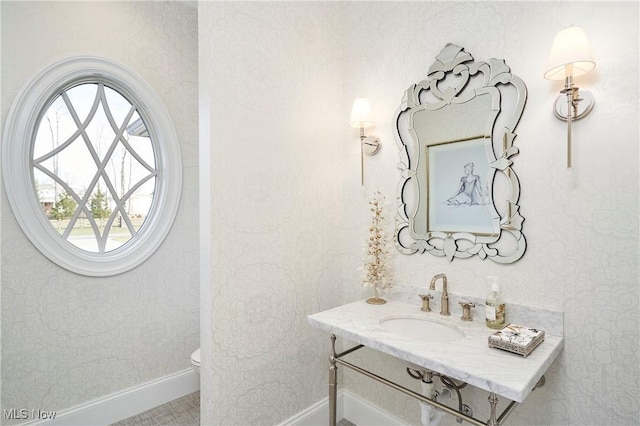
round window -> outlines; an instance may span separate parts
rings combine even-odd
[[[9,202],[22,229],[33,244],[53,262],[76,273],[93,276],[106,276],[124,272],[138,265],[149,257],[163,241],[172,225],[179,203],[181,184],[181,165],[179,148],[170,118],[154,91],[135,73],[113,62],[98,58],[84,57],[69,59],[53,65],[40,74],[19,93],[9,113],[3,137],[3,172]]]

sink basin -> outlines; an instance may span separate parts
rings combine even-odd
[[[440,343],[450,343],[461,339],[465,337],[463,331],[452,325],[432,319],[420,317],[397,316],[382,318],[379,323],[382,328],[387,331],[409,339],[427,342]]]

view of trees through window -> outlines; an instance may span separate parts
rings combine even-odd
[[[100,81],[77,84],[61,92],[41,114],[32,150],[32,168],[34,188],[41,206],[51,225],[62,237],[77,247],[90,252],[103,253],[116,249],[134,237],[146,219],[152,205],[157,175],[153,145],[147,128],[134,105],[119,92]]]

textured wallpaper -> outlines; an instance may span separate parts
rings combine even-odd
[[[343,60],[338,37],[326,32],[329,17],[319,4],[220,2],[199,4],[201,90],[207,91],[210,102],[211,160],[212,298],[210,327],[212,349],[204,367],[202,424],[247,425],[276,424],[323,398],[326,387],[326,352],[328,337],[307,327],[305,315],[345,302],[342,270],[352,269],[355,277],[359,255],[350,247],[349,232],[360,227],[344,210],[346,199],[363,198],[359,187],[348,182],[358,179],[358,144],[344,132],[344,123],[350,107],[344,104],[341,84]]]
[[[21,231],[2,191],[2,385],[2,408],[36,408],[59,411],[190,367],[189,355],[199,344],[198,222],[197,93],[197,10],[175,2],[2,2],[2,122],[18,90],[34,75],[50,64],[63,58],[84,54],[108,57],[135,70],[156,90],[171,115],[180,143],[184,170],[181,205],[174,225],[165,242],[151,258],[130,272],[109,278],[88,278],[71,273],[51,263],[34,248]]]
[[[448,261],[428,255],[394,256],[395,282],[424,287],[432,275],[447,273],[453,292],[484,297],[486,275],[499,275],[506,301],[565,311],[566,348],[548,372],[546,386],[534,392],[513,414],[509,424],[630,425],[639,419],[638,304],[638,101],[628,93],[638,93],[638,3],[580,3],[580,7],[562,2],[403,2],[200,3],[200,85],[210,106],[212,295],[209,330],[203,330],[212,344],[204,368],[209,382],[203,389],[203,424],[275,424],[327,396],[328,337],[308,327],[304,315],[362,297],[359,281],[368,216],[366,201],[376,189],[394,200],[399,180],[391,120],[407,86],[423,79],[436,54],[449,40],[465,47],[477,59],[502,58],[527,85],[530,94],[515,140],[522,153],[513,160],[522,185],[521,207],[528,250],[523,259],[509,266],[476,259]],[[576,84],[592,89],[597,102],[591,115],[574,126],[575,173],[565,173],[565,124],[552,115],[552,104],[562,86],[541,77],[554,34],[571,23],[583,25],[592,42],[598,68]],[[347,126],[353,98],[370,96],[378,125],[370,130],[382,138],[381,153],[366,159],[366,186],[360,188],[357,132]],[[418,421],[418,403],[347,372],[341,385],[416,425]],[[404,381],[403,364],[370,350],[358,355],[365,365]],[[487,416],[486,393],[471,391],[467,398],[479,417]]]

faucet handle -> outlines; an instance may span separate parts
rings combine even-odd
[[[426,295],[424,294],[419,294],[419,296],[422,300],[423,302],[422,306],[421,311],[428,312],[432,311],[429,304],[430,300],[434,297],[430,294]]]
[[[464,321],[471,321],[473,320],[471,316],[471,308],[477,306],[473,303],[466,301],[461,301],[458,303],[462,306],[463,312],[463,316],[460,318]]]

